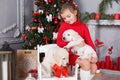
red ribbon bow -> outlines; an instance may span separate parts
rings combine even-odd
[[[31,69],[29,72],[29,73],[33,73],[34,78],[38,77],[37,76],[37,72],[39,72],[35,69]]]
[[[62,74],[65,78],[66,77],[68,76],[68,67],[67,66],[61,67],[63,66],[59,66],[56,64],[54,64],[52,68],[55,72],[55,76],[59,78],[60,78]]]

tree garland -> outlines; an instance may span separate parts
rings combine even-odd
[[[102,0],[102,1],[99,6],[100,19],[102,19],[113,20],[114,19],[113,15],[114,16],[113,14],[109,15],[111,14],[105,14],[105,12],[107,5],[110,5],[112,8],[112,0]],[[87,12],[82,14],[81,15],[81,21],[85,23],[86,23],[91,19],[95,19],[95,14],[97,13],[91,13],[91,14]],[[115,2],[119,4],[119,1],[118,0],[114,0]]]

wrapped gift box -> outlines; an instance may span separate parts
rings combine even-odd
[[[33,70],[37,70],[37,50],[17,50],[16,59],[16,80],[21,79],[19,78],[23,78],[23,79],[27,76],[29,71]]]

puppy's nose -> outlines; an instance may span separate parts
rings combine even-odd
[[[64,40],[65,40],[65,37],[61,38]]]

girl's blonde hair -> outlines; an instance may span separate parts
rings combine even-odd
[[[77,18],[80,18],[80,12],[78,8],[79,7],[77,7],[72,3],[64,3],[61,7],[60,11],[59,12],[60,15],[64,10],[68,9],[72,12],[75,12],[73,11],[77,10]]]

